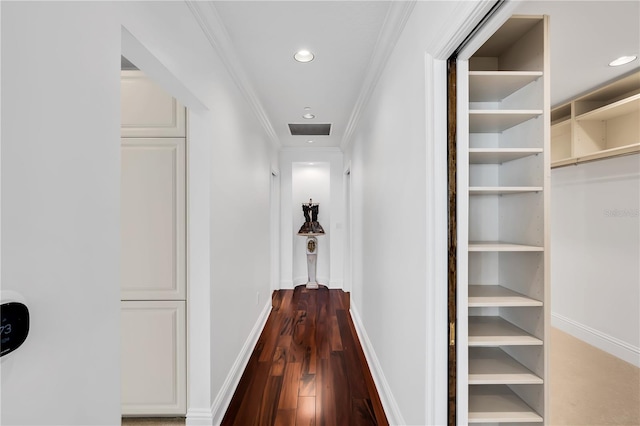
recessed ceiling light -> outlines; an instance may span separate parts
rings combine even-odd
[[[310,144],[314,142],[313,140],[308,140],[307,143]]]
[[[310,113],[307,113],[301,116],[306,119],[311,119],[315,118],[315,115],[314,115]]]
[[[637,59],[637,55],[633,55],[629,56],[622,56],[614,60],[609,63],[609,66],[614,67],[624,65],[629,63]]]
[[[304,63],[312,61],[314,58],[314,54],[307,50],[301,50],[294,54],[294,59],[299,62]]]
[[[305,109],[303,110],[307,111],[311,110],[311,107],[307,106],[303,108]]]

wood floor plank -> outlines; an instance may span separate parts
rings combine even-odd
[[[235,425],[243,426],[256,425],[316,425],[321,426],[374,425],[389,426],[348,310],[350,297],[340,290],[329,290],[322,285],[318,290],[310,290],[301,286],[293,290],[277,290],[272,296],[273,309],[260,336],[222,422],[224,426]]]
[[[351,425],[356,426],[367,426],[378,425],[371,401],[368,399],[360,399],[354,398],[352,401],[352,421]]]
[[[300,381],[299,390],[299,396],[310,397],[316,397],[316,380],[315,382],[316,375],[302,374]]]
[[[299,397],[297,410],[296,411],[296,420],[295,422],[296,426],[315,426],[315,420],[316,418],[315,413],[316,409],[315,402],[315,397]]]
[[[343,351],[343,346],[338,320],[336,316],[332,316],[330,319],[330,331],[331,351]]]
[[[261,338],[259,340],[263,343],[260,349],[259,360],[261,362],[269,362],[272,360],[276,345],[279,336],[276,332],[276,325],[280,323],[282,318],[281,314],[277,313],[272,317],[269,318],[273,318],[273,325],[269,323],[269,328],[265,327],[264,331],[265,330],[269,330],[269,332],[261,334]]]
[[[366,384],[364,372],[357,351],[361,348],[355,344],[348,322],[347,313],[343,310],[337,310],[336,315],[343,346],[343,353],[346,366],[346,370],[348,377],[348,382],[352,397],[357,398],[367,398],[369,394]]]
[[[299,363],[288,363],[285,368],[281,392],[278,407],[280,409],[296,409],[299,389],[301,364]]]
[[[335,402],[335,420],[337,425],[350,425],[351,413],[351,394],[343,352],[331,352],[330,361],[329,365],[332,378],[332,386],[329,394],[331,395]]]
[[[296,409],[290,409],[288,410],[278,410],[274,423],[274,426],[295,426],[296,416]]]
[[[278,346],[275,350],[272,360],[270,371],[270,376],[284,376],[284,370],[286,365],[287,353],[287,348],[285,347]]]
[[[327,426],[337,426],[336,415],[336,396],[334,392],[333,376],[330,364],[330,358],[325,359],[321,359],[319,363],[322,374],[321,379],[322,386],[321,389],[321,398],[319,401],[321,406],[322,414],[320,425]]]
[[[269,376],[263,391],[258,418],[258,425],[269,425],[274,424],[278,409],[279,397],[281,392],[283,377],[281,376]]]

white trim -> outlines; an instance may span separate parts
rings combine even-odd
[[[367,362],[370,368],[371,373],[385,412],[390,425],[406,425],[399,408],[385,377],[381,366],[379,362],[372,344],[362,323],[361,318],[354,304],[350,306],[350,313]]]
[[[591,345],[638,367],[640,367],[640,347],[635,346],[574,320],[559,314],[551,312],[552,325],[557,328]]]
[[[344,291],[346,291],[343,287],[343,281],[341,280],[330,280],[329,282],[329,286],[327,286],[331,289],[340,289]]]
[[[211,45],[218,54],[233,80],[248,103],[272,144],[276,150],[281,147],[280,142],[276,133],[261,102],[235,52],[235,48],[232,42],[224,24],[212,2],[205,2],[193,0],[184,0]]]
[[[431,353],[426,362],[425,393],[426,397],[425,410],[425,420],[427,424],[447,424],[448,353],[447,346],[441,343],[447,341],[448,297],[447,283],[448,277],[448,240],[447,147],[447,65],[445,60],[437,60],[428,53],[425,57],[426,117],[426,143],[427,155],[426,159],[427,179],[426,185],[427,195],[432,201],[426,211],[426,219],[427,230],[425,240],[427,244],[426,266],[427,274],[427,299],[425,303],[427,315],[426,337],[426,353]]]
[[[391,2],[377,41],[369,64],[367,68],[367,72],[363,79],[363,83],[361,89],[350,117],[347,123],[344,134],[341,141],[341,148],[343,152],[347,152],[352,140],[353,134],[358,125],[362,113],[366,107],[379,80],[391,54],[393,51],[397,42],[416,3],[416,0],[411,0],[407,1],[397,1]]]
[[[177,78],[170,72],[166,66],[162,63],[126,28],[122,25],[121,30],[121,54],[136,65],[144,74],[170,94],[179,100],[184,106],[195,111],[204,111],[208,110],[204,103],[194,94]]]
[[[280,288],[281,290],[286,289],[294,289],[294,285],[292,280],[281,280],[280,283]]]
[[[213,425],[213,417],[211,409],[189,409],[187,413],[185,422],[185,426],[209,426]]]
[[[213,424],[220,424],[229,405],[252,353],[269,316],[272,306],[271,299],[269,298],[249,335],[240,351],[211,407],[211,413],[213,420]]]

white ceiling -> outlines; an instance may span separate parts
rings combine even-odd
[[[354,1],[263,1],[217,1],[212,4],[225,29],[237,63],[235,68],[241,70],[264,112],[263,122],[270,126],[282,147],[339,147],[357,103],[371,67],[380,66],[374,60],[388,40],[384,35],[389,27],[397,24],[390,17],[393,2],[368,0]],[[619,68],[608,67],[608,62],[623,54],[640,53],[640,0],[614,1],[592,1],[520,1],[517,14],[550,14],[551,86],[552,105],[557,105],[575,96],[636,69],[640,66],[638,61]],[[332,123],[331,136],[306,137],[290,135],[287,123]],[[312,62],[303,64],[294,61],[293,54],[303,48],[311,50],[316,56]],[[310,121],[301,118],[307,106],[316,117]],[[433,15],[425,25],[436,24],[439,17]]]

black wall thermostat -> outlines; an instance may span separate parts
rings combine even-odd
[[[0,304],[0,357],[4,356],[12,352],[23,344],[27,337],[29,330],[29,311],[25,304],[18,302],[9,302]]]

